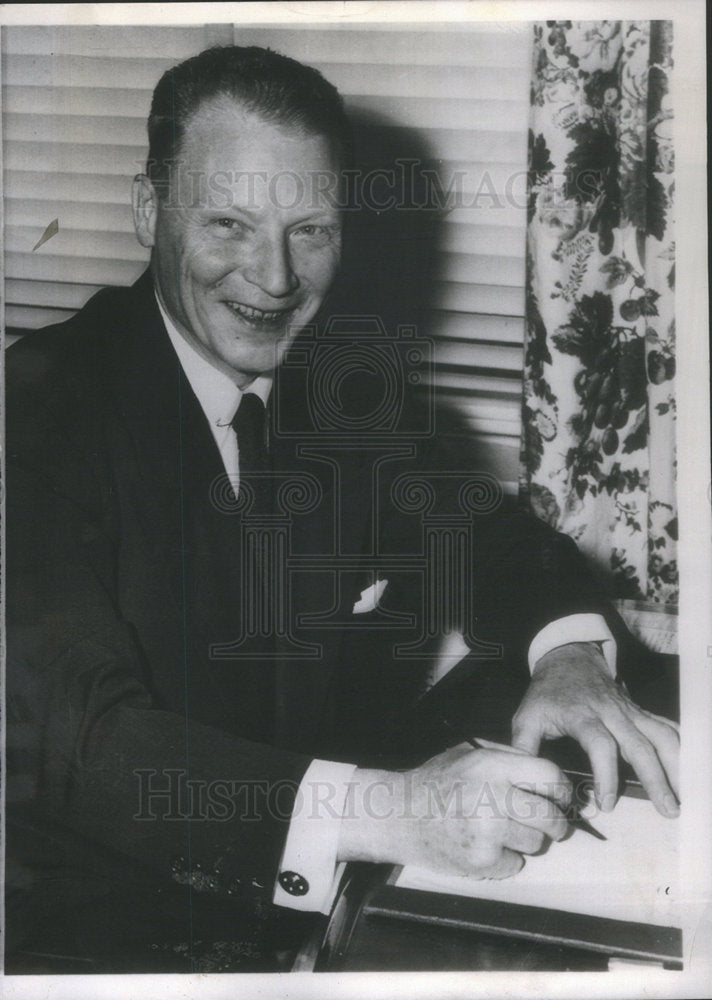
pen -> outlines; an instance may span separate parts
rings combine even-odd
[[[570,826],[583,831],[600,840],[607,841],[606,837],[587,820],[580,815],[580,806],[575,797],[565,815]],[[475,749],[489,749],[512,753],[523,753],[514,747],[479,738],[470,738],[466,737],[465,741]]]

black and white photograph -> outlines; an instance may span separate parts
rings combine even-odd
[[[2,987],[7,998],[122,997],[707,997],[712,986],[712,626],[712,496],[707,272],[706,9],[702,2],[379,3],[7,4],[0,11],[3,302]]]

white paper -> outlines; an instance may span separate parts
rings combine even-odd
[[[404,866],[397,880],[398,886],[554,909],[622,920],[665,926],[681,926],[679,907],[679,821],[662,817],[646,799],[622,798],[612,813],[603,814],[588,806],[583,813],[608,840],[604,842],[577,828],[566,840],[550,844],[545,854],[526,857],[525,867],[516,875],[503,881],[444,875],[413,866]]]

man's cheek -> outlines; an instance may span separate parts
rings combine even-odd
[[[238,263],[235,259],[236,254],[223,247],[208,246],[203,245],[193,248],[185,255],[183,271],[191,275],[193,282],[201,286],[210,287],[222,280],[236,269]]]
[[[338,270],[340,259],[339,246],[322,248],[319,252],[303,256],[297,269],[303,284],[322,294],[326,292],[333,282]]]

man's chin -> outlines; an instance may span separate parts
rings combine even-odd
[[[286,343],[283,347],[276,344],[269,349],[260,348],[259,350],[243,352],[237,351],[225,351],[220,354],[220,361],[234,372],[252,379],[264,374],[271,374],[281,361],[286,349]]]

